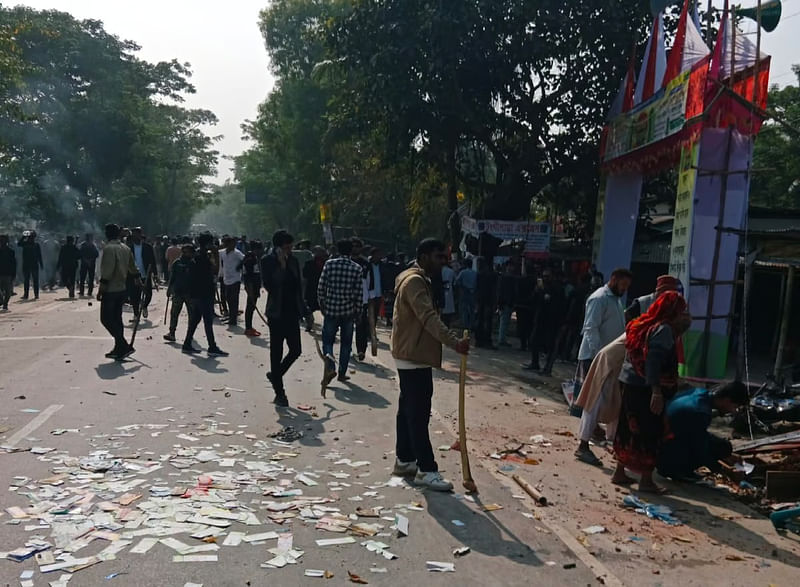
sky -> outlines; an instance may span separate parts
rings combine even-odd
[[[225,136],[215,145],[222,155],[235,156],[248,147],[241,137],[241,123],[256,116],[258,104],[264,100],[273,86],[274,80],[269,70],[269,61],[258,26],[258,12],[268,4],[268,0],[26,0],[18,2],[11,0],[4,4],[22,4],[38,9],[55,9],[69,13],[80,19],[97,19],[103,21],[107,31],[141,45],[140,58],[153,62],[175,59],[192,64],[192,81],[198,93],[187,96],[185,106],[192,108],[204,108],[213,111],[219,119],[218,125],[210,130],[210,134]],[[217,180],[221,182],[232,178],[232,162],[220,158]]]
[[[267,0],[24,0],[18,3],[41,9],[56,9],[68,12],[78,18],[90,18],[103,20],[106,30],[122,38],[132,40],[141,46],[140,57],[149,61],[177,60],[191,63],[194,74],[192,80],[198,92],[188,97],[186,104],[190,107],[211,109],[218,117],[220,122],[213,132],[225,136],[216,146],[223,155],[236,156],[248,147],[242,139],[240,127],[242,121],[255,118],[258,104],[263,101],[272,87],[274,80],[269,71],[269,62],[257,24],[259,11],[268,4]],[[783,86],[797,83],[796,77],[791,74],[791,65],[800,61],[800,0],[783,0],[783,16],[776,30],[762,35],[762,51],[772,55],[771,82]],[[232,178],[231,162],[221,158],[217,178],[220,182]],[[755,31],[756,24],[746,20],[742,26],[746,32]],[[746,7],[755,5],[756,0],[736,0]],[[721,8],[725,0],[713,0],[714,5]],[[700,0],[702,13],[708,0]]]

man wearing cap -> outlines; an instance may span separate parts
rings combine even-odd
[[[670,275],[663,275],[657,278],[656,288],[654,292],[635,299],[625,311],[625,321],[627,323],[647,312],[649,308],[656,299],[668,291],[677,291],[683,295],[683,287],[679,279]]]

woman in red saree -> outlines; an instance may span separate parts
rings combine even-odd
[[[676,393],[678,381],[678,361],[676,340],[688,329],[691,322],[685,299],[678,292],[667,292],[654,302],[646,313],[628,324],[626,331],[626,358],[620,376],[622,395],[622,407],[614,445],[617,467],[611,482],[618,484],[630,484],[634,481],[624,473],[626,468],[640,474],[639,490],[645,492],[659,492],[664,491],[652,479],[664,430],[664,420],[663,411],[665,402]]]

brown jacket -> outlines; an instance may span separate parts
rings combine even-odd
[[[434,306],[431,284],[422,269],[415,265],[399,275],[396,280],[395,291],[396,296],[394,307],[391,343],[392,354],[395,359],[411,361],[440,368],[442,361],[442,343],[454,349],[459,341],[441,320]]]

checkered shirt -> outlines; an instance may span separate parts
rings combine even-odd
[[[323,267],[318,286],[318,298],[323,315],[331,317],[347,317],[357,315],[362,304],[363,288],[363,269],[348,257],[339,257],[327,261]]]

